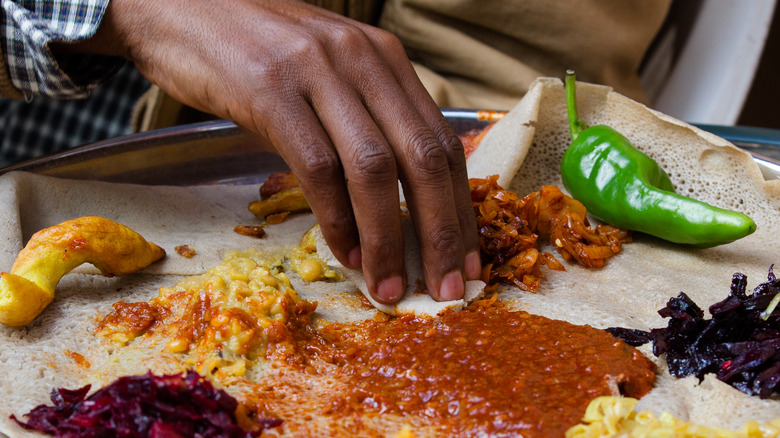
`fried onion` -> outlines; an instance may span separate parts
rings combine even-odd
[[[603,267],[606,259],[615,255],[621,250],[623,243],[631,241],[630,232],[606,225],[589,226],[586,208],[579,202],[561,192],[556,186],[548,185],[522,198],[498,185],[498,175],[482,179],[470,179],[471,195],[478,226],[480,247],[483,265],[491,267],[483,270],[483,280],[494,290],[499,282],[512,284],[523,290],[534,292],[539,288],[540,282],[545,276],[540,267],[545,266],[552,270],[565,270],[564,265],[548,252],[542,253],[537,242],[541,234],[549,236],[549,241],[566,261],[574,260],[585,267]]]

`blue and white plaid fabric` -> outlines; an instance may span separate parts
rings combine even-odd
[[[122,70],[93,91],[87,99],[55,99],[37,95],[30,103],[20,99],[0,98],[0,168],[16,163],[79,146],[131,133],[131,119],[134,106],[144,92],[149,89],[150,84],[129,62]]]
[[[2,36],[10,78],[15,87],[21,90],[27,99],[40,94],[58,98],[83,98],[104,79],[117,71],[124,63],[122,59],[102,56],[62,56],[54,57],[48,47],[49,42],[63,42],[84,40],[94,35],[108,6],[109,0],[1,0],[3,13]]]
[[[114,76],[126,62],[121,58],[85,55],[53,55],[48,48],[49,42],[66,42],[87,39],[95,34],[108,6],[109,0],[0,0],[0,41],[11,81],[15,87],[21,90],[27,101],[0,98],[0,167],[81,145],[129,133],[132,108],[140,96],[148,89],[150,85],[130,63]],[[96,89],[104,80],[109,82]]]

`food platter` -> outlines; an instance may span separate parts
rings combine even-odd
[[[247,249],[280,258],[268,251],[304,250],[301,237],[315,220],[311,215],[291,215],[288,221],[270,224],[263,239],[250,241],[235,230],[237,224],[258,223],[246,207],[267,175],[288,168],[276,154],[255,144],[250,135],[227,121],[214,121],[123,137],[85,146],[4,169],[4,205],[20,205],[9,213],[9,241],[19,250],[34,231],[87,214],[121,222],[166,250],[170,256],[139,276],[105,280],[85,271],[66,278],[58,298],[33,326],[20,330],[8,329],[5,364],[15,364],[41,378],[32,389],[19,383],[8,392],[27,395],[26,404],[10,404],[6,411],[22,413],[45,400],[48,388],[75,387],[75,381],[105,386],[113,375],[134,374],[147,369],[178,371],[179,351],[156,351],[170,344],[149,336],[123,348],[106,350],[101,338],[79,334],[94,331],[94,319],[72,317],[69,313],[107,314],[119,298],[129,306],[145,306],[157,290],[165,300],[175,276],[198,275],[212,265],[233,271],[233,265],[220,265],[225,251]],[[598,105],[608,111],[591,111],[591,123],[616,127],[636,144],[646,146],[680,184],[680,191],[740,206],[758,216],[759,232],[726,248],[706,249],[679,247],[639,234],[622,255],[595,272],[573,263],[546,276],[539,293],[526,293],[520,286],[503,288],[496,309],[502,306],[596,330],[613,327],[646,331],[665,324],[658,310],[677,291],[688,291],[695,302],[709,304],[721,300],[730,275],[737,272],[760,280],[778,253],[775,241],[780,160],[770,134],[738,139],[727,132],[718,134],[749,150],[752,156],[700,130],[658,114],[596,86],[585,86],[587,107]],[[488,178],[511,174],[507,187],[515,193],[528,193],[560,182],[560,157],[571,141],[560,111],[560,84],[548,80],[537,83],[534,96],[492,128],[468,162],[470,176]],[[747,420],[768,421],[776,417],[778,406],[739,392],[712,377],[703,384],[674,378],[661,367],[656,375],[658,384],[641,401],[640,409],[671,410],[675,416],[698,423],[737,428]],[[349,391],[295,392],[294,400],[279,396],[278,388],[326,388],[313,380],[333,376],[349,380],[352,367],[338,368],[331,374],[291,374],[266,392],[260,391],[264,375],[252,374],[230,388],[250,406],[273,404],[272,414],[286,422],[289,432],[346,427],[353,416],[327,415],[321,425],[295,413],[301,406],[320,412],[320,402],[335,407]],[[315,299],[317,307],[302,307],[295,315],[316,311],[316,319],[334,324],[350,324],[373,335],[358,338],[373,339],[375,310],[361,300],[357,279],[347,286],[295,277],[291,257],[289,271],[278,259],[267,259],[262,269],[283,267],[303,300]],[[204,364],[203,371],[228,378],[241,375],[243,357],[226,356],[213,346],[202,350],[209,360],[193,356],[192,363]],[[445,116],[459,134],[472,134],[502,115],[491,111],[445,110]],[[367,412],[359,421],[376,421],[376,430],[398,430],[402,418],[416,421],[408,427],[431,428],[437,425],[398,410],[375,415],[376,407],[359,405]],[[440,413],[442,424],[455,429],[496,423],[480,418],[455,419],[450,411]],[[63,338],[80,340],[53,365],[30,353],[59,351]],[[498,166],[523,149],[518,170]],[[723,414],[734,410],[717,404],[738,397],[738,410],[725,421]],[[514,377],[529,361],[495,374]],[[197,250],[197,257],[191,259],[179,252],[181,246]],[[485,334],[486,340],[513,340],[515,336]],[[493,159],[480,173],[475,164],[485,157]],[[645,346],[641,356],[662,365]],[[373,345],[389,345],[391,341],[365,344],[371,358]],[[83,246],[79,235],[65,250]],[[5,253],[9,267],[17,250]],[[184,313],[171,321],[193,321]],[[185,287],[194,293],[212,286]],[[62,333],[61,338],[45,336],[44,331]],[[572,424],[579,418],[579,411],[567,416]],[[590,398],[577,402],[577,410],[589,403]],[[399,364],[393,369],[413,369],[410,364]],[[261,367],[250,370],[254,373],[272,372]],[[493,384],[485,387],[510,388],[508,384]],[[169,305],[188,313],[189,306]],[[149,358],[158,359],[160,367],[150,365]],[[621,373],[599,372],[598,376],[613,376]],[[237,278],[249,278],[249,273],[237,272]],[[526,410],[509,408],[513,416]],[[549,406],[558,409],[564,405],[555,401]],[[408,381],[406,373],[392,374]],[[262,310],[244,313],[263,316]],[[692,401],[678,407],[679,399]],[[512,424],[522,428],[526,419]],[[201,354],[199,347],[186,354]],[[546,247],[562,242],[550,240]],[[502,347],[490,351],[511,351]]]
[[[110,139],[35,159],[2,169],[0,173],[18,170],[58,177],[153,185],[250,184],[260,183],[271,173],[287,170],[286,164],[275,152],[257,146],[248,134],[231,122],[218,120],[167,128]],[[751,152],[766,179],[780,179],[780,131],[754,128],[702,125],[701,128],[714,133]],[[456,109],[444,109],[443,113],[458,134],[485,127],[501,116],[499,112]]]

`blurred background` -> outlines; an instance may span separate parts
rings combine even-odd
[[[780,78],[777,73],[780,65],[780,10],[776,6],[776,0],[676,0],[672,4],[667,20],[648,53],[642,67],[641,78],[654,107],[660,111],[690,123],[728,126],[739,125],[780,129]]]
[[[695,124],[725,138],[754,153],[780,162],[780,25],[780,0],[673,0],[664,25],[645,56],[639,75],[650,100],[650,106],[677,119]],[[8,165],[73,147],[119,137],[132,132],[130,121],[136,103],[151,85],[129,64],[113,78],[93,92],[92,98],[84,100],[51,102],[46,99],[37,99],[29,104],[23,100],[7,102],[0,106],[0,168]],[[180,110],[169,111],[176,120],[167,120],[168,126],[213,118],[185,107]],[[160,107],[159,112],[164,114],[169,107]],[[56,106],[59,110],[51,111],[49,106]]]
[[[753,82],[737,122],[740,125],[764,127],[780,129],[780,8],[775,7],[772,20],[762,55],[755,74]]]

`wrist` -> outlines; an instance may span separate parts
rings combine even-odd
[[[48,46],[54,56],[58,58],[62,56],[75,55],[99,55],[128,58],[126,55],[126,50],[119,33],[117,31],[116,15],[117,3],[121,3],[121,0],[113,0],[109,4],[105,12],[95,33],[91,36],[85,39],[61,41],[63,40],[54,40],[50,42]]]

